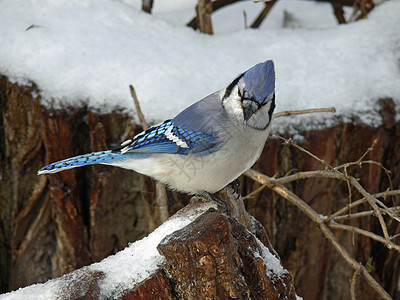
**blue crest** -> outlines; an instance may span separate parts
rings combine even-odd
[[[270,94],[274,91],[275,87],[275,77],[274,64],[272,60],[268,60],[263,63],[258,64],[247,71],[242,75],[241,79],[245,85],[244,88],[244,97],[247,98],[256,100],[258,103],[262,103],[267,97]]]

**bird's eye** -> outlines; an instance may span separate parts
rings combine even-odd
[[[243,95],[239,87],[238,90],[238,94],[241,99],[243,99]]]

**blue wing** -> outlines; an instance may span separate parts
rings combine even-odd
[[[188,154],[201,155],[212,153],[218,149],[218,142],[213,136],[197,131],[191,131],[179,126],[175,126],[170,119],[158,125],[156,125],[137,135],[131,140],[125,141],[120,148],[112,150],[96,152],[77,156],[53,163],[40,169],[37,174],[55,173],[60,171],[85,165],[102,164],[125,159],[134,158],[140,158],[147,157],[153,153],[168,153],[188,155]]]
[[[218,141],[214,136],[198,131],[189,130],[181,126],[176,126],[171,119],[159,124],[149,128],[149,129],[137,135],[131,140],[124,142],[120,148],[113,150],[114,153],[119,152],[123,154],[128,153],[171,153],[187,155],[187,154],[202,155],[212,153],[218,149]]]

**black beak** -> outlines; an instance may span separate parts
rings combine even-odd
[[[253,100],[245,99],[242,103],[244,119],[246,122],[259,108],[259,104]]]

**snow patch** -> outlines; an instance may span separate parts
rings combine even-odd
[[[0,73],[21,84],[32,82],[39,88],[43,103],[57,108],[64,104],[77,106],[83,102],[101,112],[108,112],[116,108],[122,108],[135,114],[128,84],[134,84],[146,118],[152,123],[173,117],[183,109],[198,100],[224,87],[238,74],[266,59],[273,59],[276,67],[276,89],[277,111],[336,106],[338,114],[316,114],[305,116],[296,116],[274,120],[275,131],[293,132],[331,126],[342,120],[354,120],[374,127],[382,123],[375,102],[384,97],[392,97],[397,104],[397,120],[400,119],[400,21],[400,1],[387,1],[377,6],[365,20],[338,26],[332,18],[332,11],[320,3],[282,0],[273,8],[264,25],[258,30],[245,30],[241,27],[231,27],[239,21],[231,15],[246,10],[250,20],[250,9],[256,15],[263,5],[248,2],[230,6],[214,14],[216,35],[210,36],[196,32],[184,25],[194,14],[193,2],[177,1],[155,1],[154,16],[141,12],[135,1],[83,0],[44,0],[39,3],[33,0],[1,0],[0,8]],[[300,28],[283,28],[284,11],[291,13],[300,23]],[[172,22],[174,14],[180,21]]]
[[[184,209],[179,212],[170,218],[146,237],[129,245],[128,247],[114,255],[110,256],[98,263],[93,264],[53,280],[40,284],[35,284],[6,294],[0,295],[0,300],[21,300],[30,299],[34,300],[49,299],[56,299],[65,298],[63,292],[70,282],[75,278],[80,276],[82,272],[98,272],[104,274],[104,276],[99,283],[101,299],[114,299],[122,296],[126,291],[131,289],[154,274],[160,266],[166,259],[158,253],[157,248],[158,245],[164,237],[186,226],[210,208],[216,208],[216,204],[210,201],[205,202],[199,202],[194,209]]]
[[[254,253],[256,257],[260,257],[264,262],[267,268],[266,273],[266,274],[270,279],[274,273],[275,274],[279,276],[281,276],[286,273],[288,273],[288,271],[282,267],[280,260],[274,255],[270,252],[270,251],[258,238],[254,236],[261,249],[261,253],[257,253],[257,252]]]

